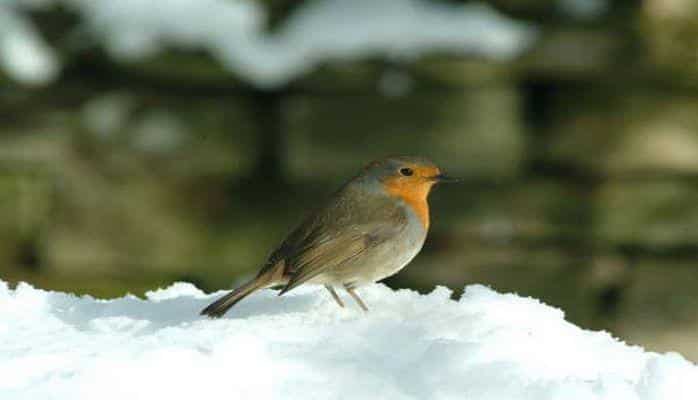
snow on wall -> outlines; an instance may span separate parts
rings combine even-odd
[[[0,67],[15,80],[28,85],[37,85],[44,84],[56,78],[59,71],[59,66],[57,58],[52,49],[44,43],[31,23],[7,4],[0,3]]]
[[[499,293],[479,285],[468,286],[460,301],[451,301],[449,289],[439,288],[427,295],[375,285],[359,289],[372,310],[366,315],[356,307],[340,309],[321,288],[301,288],[280,298],[271,290],[259,292],[236,306],[224,319],[212,320],[198,316],[198,311],[219,294],[206,295],[190,284],[180,283],[147,294],[146,300],[128,296],[108,301],[39,290],[23,283],[13,290],[4,283],[0,285],[0,398],[4,400],[29,399],[228,399],[511,399],[697,400],[698,396],[698,367],[674,353],[659,355],[623,343],[604,333],[583,330],[564,320],[563,312],[532,299]]]
[[[0,19],[4,13],[13,17],[13,24],[24,27],[12,31],[24,38],[20,44],[24,52],[31,52],[31,57],[17,58],[11,52],[0,28],[0,54],[5,54],[1,63],[11,76],[21,81],[35,63],[47,64],[46,60],[56,63],[55,58],[34,33],[29,22],[12,9],[40,7],[53,3],[60,3],[81,15],[88,31],[99,40],[113,57],[123,60],[135,60],[150,56],[167,46],[206,50],[221,62],[228,70],[261,87],[279,86],[309,71],[320,63],[329,60],[358,59],[369,56],[380,55],[410,59],[429,52],[446,52],[454,54],[475,54],[498,60],[507,60],[521,53],[535,38],[535,30],[532,26],[504,17],[488,6],[476,3],[464,5],[423,0],[318,0],[305,2],[275,34],[265,32],[267,14],[261,3],[248,0],[171,0],[164,2],[144,0],[5,0],[0,5]],[[55,78],[55,72],[45,74],[32,80],[38,83]]]

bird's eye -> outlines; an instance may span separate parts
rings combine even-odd
[[[406,168],[401,168],[399,171],[401,175],[406,176],[412,176],[414,172],[411,168],[404,167]]]

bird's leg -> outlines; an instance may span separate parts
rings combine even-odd
[[[340,307],[345,307],[344,303],[342,301],[334,289],[331,285],[325,285],[325,287],[330,293],[334,299]]]
[[[368,308],[355,291],[356,290],[352,287],[347,285],[345,285],[345,289],[351,296],[362,309],[366,312],[368,312]]]

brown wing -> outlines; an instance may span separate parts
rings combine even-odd
[[[348,185],[338,192],[326,206],[317,210],[290,234],[286,239],[270,256],[260,274],[267,273],[283,264],[283,273],[289,280],[281,295],[321,273],[350,261],[372,247],[392,237],[402,230],[407,225],[407,217],[404,209],[385,196],[372,192],[360,191],[354,186]]]
[[[386,221],[378,221],[371,224],[353,227],[332,238],[324,238],[307,246],[305,250],[286,259],[289,266],[287,273],[290,277],[289,282],[278,295],[281,295],[322,273],[350,262],[366,251],[392,237],[405,226],[401,224],[393,224]]]

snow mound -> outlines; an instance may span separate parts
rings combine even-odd
[[[185,282],[146,294],[146,300],[131,296],[106,301],[40,290],[23,283],[14,290],[0,282],[0,399],[188,399],[199,398],[260,399],[378,399],[639,399],[698,399],[698,367],[675,353],[660,355],[627,345],[602,332],[587,331],[565,321],[563,312],[533,299],[499,293],[479,285],[468,286],[460,301],[450,300],[450,290],[440,287],[427,295],[375,285],[359,290],[372,311],[366,315],[353,305],[341,310],[321,288],[302,288],[279,299],[273,291],[260,291],[233,308],[224,319],[212,320],[198,316],[199,310],[221,293],[207,295]]]

